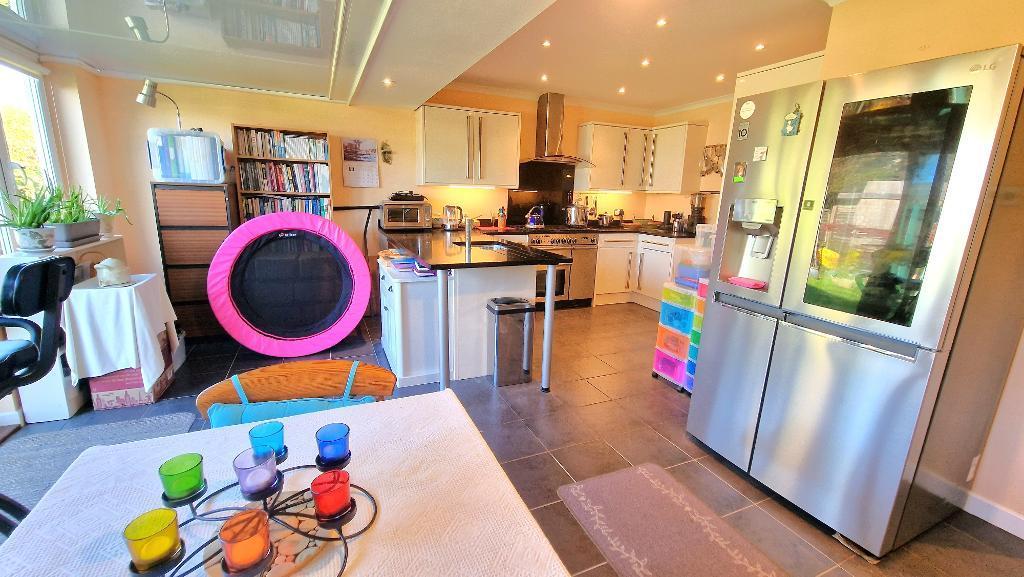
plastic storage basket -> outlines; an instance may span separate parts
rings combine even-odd
[[[224,151],[220,137],[215,134],[190,130],[178,130],[153,128],[147,131],[148,149],[152,174],[155,181],[177,183],[217,184],[225,181]]]

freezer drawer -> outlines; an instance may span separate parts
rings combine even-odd
[[[744,470],[748,469],[778,319],[723,304],[710,297],[706,305],[703,333],[687,426],[688,431],[715,451]]]
[[[877,556],[888,552],[902,506],[901,485],[910,480],[907,465],[935,353],[922,349],[913,349],[912,358],[897,355],[868,346],[783,322],[778,328],[750,470],[751,475],[799,507]]]

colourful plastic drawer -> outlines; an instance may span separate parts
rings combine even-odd
[[[701,331],[693,330],[695,331],[691,331],[690,336],[691,344],[699,347],[701,339]]]
[[[702,331],[703,321],[703,314],[697,313],[693,316],[692,326],[692,330],[698,331]]]
[[[683,308],[692,310],[695,306],[697,300],[697,296],[694,292],[687,290],[679,290],[668,285],[663,288],[662,295],[663,302],[668,302]]]
[[[689,375],[695,375],[696,365],[696,361],[692,360],[686,360],[686,367],[685,372]]]
[[[654,371],[676,384],[682,384],[686,376],[686,362],[678,359],[657,349],[656,348],[654,358]]]
[[[705,307],[706,301],[703,299],[698,299],[696,303],[695,309],[697,313],[703,315],[705,311]]]
[[[692,393],[694,385],[694,376],[687,374],[684,379],[682,385],[685,390]]]
[[[708,291],[708,282],[709,282],[707,278],[701,278],[698,284],[698,296],[702,299],[706,299]]]
[[[698,356],[699,347],[691,343],[688,348],[688,352],[687,359],[690,360],[696,361]]]
[[[660,318],[660,324],[664,325],[684,334],[690,333],[692,329],[693,312],[667,302],[662,302]]]
[[[690,347],[690,340],[688,335],[681,334],[666,326],[659,325],[657,337],[657,347],[681,359],[686,358]]]

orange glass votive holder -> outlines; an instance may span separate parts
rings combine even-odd
[[[173,558],[181,549],[182,545],[178,530],[178,518],[176,513],[173,509],[161,508],[149,511],[137,517],[126,526],[123,532],[123,536],[136,570],[142,572],[157,566]]]
[[[267,513],[261,510],[247,510],[235,514],[227,520],[221,528],[219,534],[219,539],[222,547],[224,560],[228,570],[232,572],[243,571],[257,565],[266,558],[270,551],[270,543],[269,520]]]

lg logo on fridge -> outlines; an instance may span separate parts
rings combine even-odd
[[[996,64],[991,63],[989,64],[975,64],[970,67],[969,71],[973,73],[983,71],[991,71],[996,70]]]

